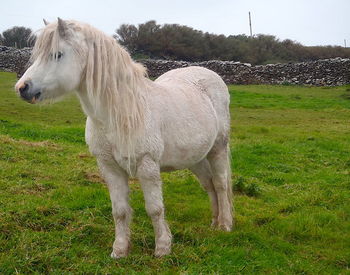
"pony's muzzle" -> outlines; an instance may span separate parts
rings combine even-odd
[[[42,93],[37,91],[35,92],[31,91],[33,90],[32,86],[33,86],[30,81],[26,82],[27,81],[20,83],[15,87],[17,92],[20,94],[21,98],[30,103],[34,104],[40,96],[41,94]]]

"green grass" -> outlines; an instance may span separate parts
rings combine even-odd
[[[235,197],[236,227],[232,233],[224,233],[210,229],[209,199],[189,171],[180,171],[163,175],[166,213],[174,238],[173,254],[160,259],[153,257],[154,243],[152,226],[146,214],[141,190],[137,182],[132,182],[131,202],[134,212],[132,227],[132,251],[128,258],[116,261],[109,257],[114,237],[114,228],[108,192],[100,180],[94,158],[90,156],[84,141],[84,116],[76,99],[70,96],[62,102],[47,106],[34,106],[19,100],[13,91],[15,75],[0,72],[0,274],[18,274],[41,273],[66,274],[70,273],[89,274],[177,273],[188,274],[350,274],[350,87],[326,88],[315,88],[295,86],[230,86],[232,123],[231,149]]]

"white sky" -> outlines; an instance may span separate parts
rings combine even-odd
[[[228,35],[249,34],[248,14],[251,10],[253,31],[254,34],[269,34],[274,35],[283,40],[288,38],[309,46],[318,45],[344,45],[344,38],[350,44],[350,0],[204,0],[123,0],[31,0],[0,0],[0,33],[14,25],[29,27],[34,31],[43,27],[42,18],[52,21],[59,17],[63,19],[73,19],[89,23],[111,35],[123,23],[137,24],[152,20],[156,20],[158,24],[175,23],[186,25],[205,32]]]

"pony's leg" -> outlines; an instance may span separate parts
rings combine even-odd
[[[128,178],[127,174],[123,171],[119,167],[114,160],[108,160],[98,159],[98,163],[102,174],[106,182],[108,187],[112,204],[112,212],[115,223],[115,240],[113,244],[113,250],[111,254],[111,258],[119,258],[127,256],[130,248],[130,231],[129,226],[131,219],[132,214],[132,210],[129,204],[129,191]]]
[[[219,214],[218,215],[218,227],[225,231],[231,231],[233,222],[232,213],[232,199],[231,174],[227,143],[221,141],[216,143],[211,150],[208,155],[208,159],[210,164],[213,176],[213,184],[217,194]]]
[[[214,186],[213,182],[213,178],[210,165],[207,159],[203,159],[203,160],[194,166],[189,169],[195,174],[199,181],[202,186],[206,191],[207,192],[211,202],[212,214],[212,226],[215,227],[218,225],[218,200],[216,192]]]
[[[168,225],[165,220],[164,207],[163,203],[162,188],[162,183],[160,175],[160,169],[158,164],[154,161],[146,154],[140,162],[137,168],[137,176],[140,181],[144,195],[145,203],[146,210],[151,219],[154,228],[155,236],[155,256],[159,257],[165,255],[169,254],[171,250],[171,243],[172,237]]]

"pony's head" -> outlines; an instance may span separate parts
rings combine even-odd
[[[77,89],[80,84],[84,69],[86,66],[86,58],[88,53],[86,39],[79,30],[78,26],[72,21],[65,21],[58,19],[57,23],[47,24],[38,37],[34,46],[31,58],[31,65],[15,85],[16,90],[24,100],[33,103],[49,99],[54,99],[63,95],[69,92]]]
[[[58,19],[57,23],[47,24],[38,37],[33,50],[31,58],[32,64],[17,83],[15,89],[25,101],[33,103],[57,98],[71,91],[77,90],[80,99],[84,98],[83,108],[90,116],[99,114],[99,121],[103,120],[104,125],[109,133],[113,133],[121,146],[129,156],[133,155],[137,138],[142,135],[144,124],[144,96],[147,91],[145,79],[146,71],[143,66],[133,61],[127,51],[121,47],[113,37],[109,36],[87,24],[74,21],[65,21]],[[84,108],[87,101],[90,108]]]

